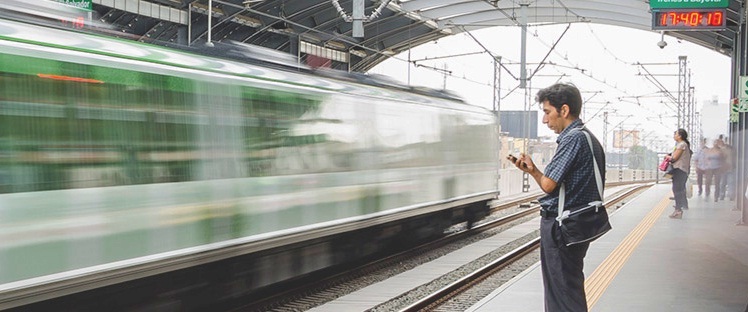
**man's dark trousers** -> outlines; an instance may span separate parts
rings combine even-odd
[[[544,286],[545,312],[571,312],[588,311],[584,286],[583,261],[590,243],[576,244],[568,247],[563,244],[559,227],[555,217],[541,217],[541,266]]]

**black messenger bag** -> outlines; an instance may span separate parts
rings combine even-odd
[[[597,201],[591,203],[587,206],[574,210],[564,210],[562,214],[557,217],[561,231],[562,238],[566,246],[570,246],[576,244],[586,242],[590,242],[596,239],[612,229],[609,220],[607,212],[601,201]]]

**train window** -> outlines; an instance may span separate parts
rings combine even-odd
[[[321,108],[321,98],[291,90],[268,89],[222,82],[210,82],[168,75],[133,71],[122,68],[112,68],[16,56],[32,66],[15,68],[0,75],[0,137],[6,140],[3,147],[11,156],[14,169],[7,172],[11,191],[25,191],[229,178],[278,174],[278,149],[300,147],[317,149],[330,139],[326,134],[300,134],[290,131],[300,123],[310,123],[302,116],[315,116]],[[303,165],[292,173],[329,171],[329,166]]]

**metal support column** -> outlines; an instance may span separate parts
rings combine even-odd
[[[364,0],[353,0],[352,17],[353,18],[352,23],[352,36],[356,38],[360,38],[364,37],[364,29],[363,22],[365,17],[364,14],[364,10],[365,4]]]
[[[748,148],[746,132],[748,132],[748,112],[738,112],[738,117],[737,122],[730,123],[730,139],[734,147],[735,159],[735,182],[736,210],[742,210],[741,217],[736,224],[741,225],[746,225],[748,221],[748,201],[744,195],[747,191],[748,183],[746,179],[748,160],[747,152]],[[743,2],[743,11],[740,15],[739,31],[734,40],[735,43],[732,55],[732,76],[731,93],[734,98],[740,99],[742,95],[738,93],[742,86],[739,86],[740,80],[740,76],[744,76],[748,75],[746,68],[748,61],[748,27],[747,21],[748,19],[748,6]]]
[[[188,7],[188,11],[187,38],[187,45],[190,46],[193,38],[192,37],[192,3],[189,3]]]
[[[208,25],[207,36],[207,41],[205,45],[209,47],[213,47],[214,45],[212,42],[212,21],[213,17],[212,10],[212,0],[208,0],[208,8],[207,21]]]

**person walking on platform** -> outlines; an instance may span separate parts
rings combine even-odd
[[[719,200],[725,200],[726,193],[730,200],[734,200],[734,152],[731,145],[725,143],[724,139],[722,139],[719,147],[722,154],[723,163],[720,172],[721,181],[719,194]]]
[[[697,177],[698,192],[698,196],[701,196],[703,192],[703,181],[706,165],[706,158],[705,158],[708,148],[706,145],[706,138],[702,138],[701,143],[700,149],[694,156],[694,163],[696,171]]]
[[[688,203],[686,193],[686,184],[690,170],[691,157],[692,153],[688,139],[688,133],[683,129],[679,129],[674,132],[673,137],[676,143],[670,162],[672,163],[674,169],[672,172],[672,189],[675,200],[674,212],[669,217],[671,218],[682,219],[683,209],[688,209]]]
[[[714,184],[714,201],[717,202],[719,198],[723,165],[724,161],[724,157],[719,147],[721,144],[721,139],[715,139],[712,147],[706,151],[705,158],[706,158],[705,177],[705,196],[708,198],[710,194],[711,185]]]
[[[516,167],[530,174],[546,195],[538,199],[542,207],[540,228],[541,254],[541,267],[543,279],[545,311],[549,312],[564,311],[587,311],[583,267],[586,254],[590,243],[584,242],[567,246],[561,237],[559,224],[557,220],[560,188],[565,187],[564,207],[580,207],[602,199],[597,187],[593,156],[597,163],[604,186],[605,168],[605,157],[603,147],[590,132],[590,144],[585,134],[584,124],[579,117],[582,105],[581,93],[574,85],[558,83],[537,92],[536,101],[542,106],[544,123],[558,135],[556,152],[543,173],[534,164],[530,156],[523,153],[517,158],[510,156]]]

